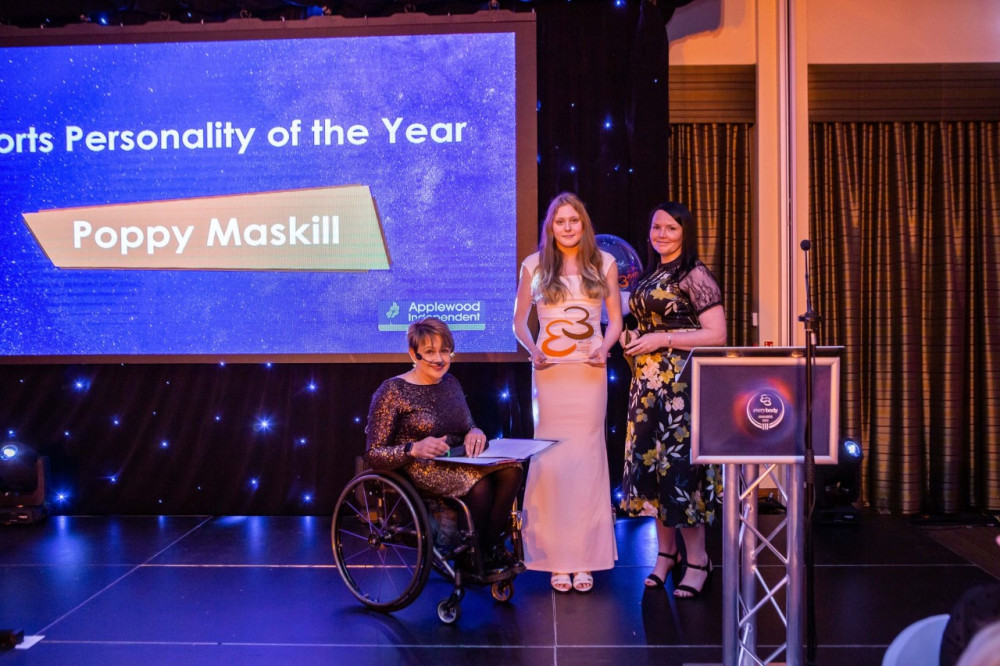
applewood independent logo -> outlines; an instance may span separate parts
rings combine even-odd
[[[778,393],[771,391],[759,391],[754,393],[748,401],[746,408],[747,417],[751,424],[760,430],[769,431],[775,428],[783,421],[786,411],[785,405]]]
[[[387,270],[391,262],[377,208],[367,185],[343,186],[49,210],[23,214],[25,222],[46,255],[59,268],[112,269],[348,271]]]

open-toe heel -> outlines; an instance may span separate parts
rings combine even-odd
[[[674,595],[680,599],[692,599],[696,598],[704,591],[708,588],[711,578],[711,574],[713,570],[713,565],[710,557],[705,565],[696,565],[688,561],[685,566],[688,568],[706,572],[706,576],[700,587],[696,588],[682,583],[675,588]],[[677,592],[686,592],[688,595],[678,595]]]
[[[667,573],[670,574],[679,563],[680,561],[678,551],[671,554],[663,552],[658,552],[657,557],[663,557],[672,562]],[[653,588],[656,587],[661,587],[665,584],[665,580],[662,579],[654,573],[650,573],[645,580],[645,586]]]
[[[577,592],[584,593],[589,593],[593,588],[593,575],[589,572],[578,572],[573,575],[572,583],[573,587]]]
[[[569,574],[556,572],[551,574],[550,579],[550,586],[556,591],[560,593],[568,593],[573,588],[572,581]]]

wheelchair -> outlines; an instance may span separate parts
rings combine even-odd
[[[420,595],[433,568],[455,585],[451,594],[437,605],[438,618],[445,624],[454,624],[459,618],[466,585],[489,586],[494,600],[508,602],[514,593],[514,577],[525,569],[522,565],[487,570],[469,508],[461,499],[421,495],[406,476],[394,472],[366,470],[360,472],[346,485],[335,506],[332,522],[332,546],[337,569],[352,594],[365,606],[383,612],[395,612],[408,606]],[[517,562],[523,561],[523,545],[521,539],[521,515],[515,502],[512,508],[509,536]]]

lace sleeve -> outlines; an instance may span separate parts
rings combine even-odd
[[[717,281],[709,269],[699,261],[692,270],[680,280],[680,287],[688,293],[692,305],[696,313],[700,314],[712,307],[722,304],[722,294]]]

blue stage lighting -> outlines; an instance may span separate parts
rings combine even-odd
[[[842,452],[851,458],[858,459],[862,458],[862,449],[860,444],[851,438],[846,438],[842,443]]]
[[[816,498],[816,517],[820,522],[853,523],[860,521],[860,513],[855,504],[860,496],[862,473],[863,449],[857,439],[850,437],[845,437],[840,440],[838,454],[838,461],[836,465],[817,465],[815,486]]]

